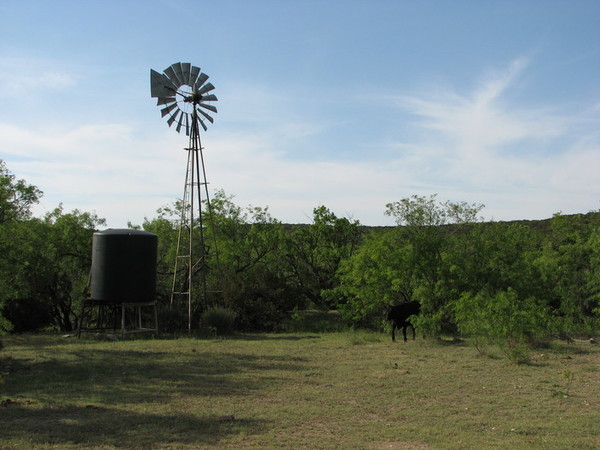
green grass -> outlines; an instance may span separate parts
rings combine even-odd
[[[496,357],[480,356],[474,348],[455,342],[442,343],[420,340],[392,344],[388,335],[352,331],[328,334],[304,333],[241,335],[231,339],[140,339],[112,342],[45,335],[12,336],[4,339],[5,348],[0,354],[4,383],[0,385],[0,448],[277,448],[600,448],[600,346],[587,343],[554,344],[552,348],[532,351],[528,364],[511,364],[499,350]]]

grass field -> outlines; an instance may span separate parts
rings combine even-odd
[[[474,348],[460,343],[421,340],[393,344],[387,335],[350,331],[326,334],[308,333],[242,335],[227,339],[136,339],[115,342],[44,335],[11,336],[3,339],[5,346],[0,355],[4,383],[0,385],[0,448],[338,448],[600,448],[600,346],[587,343],[554,343],[550,348],[533,350],[528,364],[515,365],[499,353],[481,357]]]

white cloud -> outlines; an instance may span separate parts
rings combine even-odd
[[[510,103],[508,94],[528,66],[528,60],[520,58],[514,61],[504,70],[489,74],[473,92],[461,95],[451,90],[438,88],[408,96],[394,97],[392,102],[416,116],[415,127],[425,132],[421,141],[411,143],[414,148],[426,150],[421,164],[431,165],[430,171],[439,175],[439,193],[454,192],[462,199],[481,195],[473,200],[488,204],[487,215],[499,218],[534,218],[549,217],[552,213],[562,209],[572,212],[586,212],[591,205],[597,205],[600,192],[596,171],[600,164],[600,146],[597,132],[598,116],[584,113],[575,116],[542,107],[530,108]]]
[[[530,64],[524,59],[517,59],[503,70],[487,74],[472,91],[460,94],[452,90],[439,88],[393,98],[394,104],[411,113],[411,128],[420,137],[400,142],[374,135],[373,148],[388,146],[382,153],[393,157],[353,160],[339,158],[289,158],[314,137],[332,139],[330,128],[338,122],[301,114],[300,101],[246,85],[232,91],[220,112],[218,127],[201,136],[210,191],[223,188],[240,205],[269,206],[274,217],[286,222],[309,222],[313,208],[323,204],[339,216],[349,216],[371,226],[394,223],[383,215],[386,203],[415,194],[439,194],[439,199],[485,203],[484,216],[497,219],[546,218],[558,211],[573,213],[598,208],[600,188],[596,172],[600,164],[597,103],[578,116],[562,114],[555,108],[517,106],[508,99]],[[0,158],[7,160],[9,170],[45,191],[40,211],[52,209],[61,201],[67,210],[77,208],[108,218],[109,226],[126,226],[128,219],[139,224],[145,217],[154,218],[156,209],[181,197],[185,172],[187,138],[162,123],[141,128],[125,123],[77,123],[58,129],[35,123],[35,128],[0,123]]]
[[[75,84],[77,80],[77,76],[73,73],[69,71],[59,67],[51,61],[35,60],[24,58],[15,58],[5,57],[0,59],[0,98],[5,97],[22,98],[26,99],[31,97],[41,91],[54,90],[62,90]]]

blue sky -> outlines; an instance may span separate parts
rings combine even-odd
[[[351,217],[366,225],[391,225],[392,219],[384,216],[385,204],[408,196],[438,194],[438,199],[486,204],[482,214],[487,220],[539,219],[600,209],[600,0],[410,1],[392,0],[180,1],[175,0],[65,1],[0,0],[0,155],[12,173],[45,191],[35,211],[38,216],[62,203],[66,210],[94,211],[114,228],[156,217],[156,210],[182,196],[188,139],[168,127],[150,93],[149,69],[161,72],[174,62],[189,62],[202,68],[216,87],[218,113],[202,140],[210,190],[223,189],[239,205],[268,206],[272,216],[286,223],[310,222],[313,208],[324,204],[338,216]]]

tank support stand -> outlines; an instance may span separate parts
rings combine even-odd
[[[119,331],[122,339],[128,334],[146,332],[158,333],[158,318],[156,301],[148,302],[110,302],[87,299],[83,301],[82,311],[78,319],[77,337],[80,337],[82,332],[106,332],[111,329],[115,336]]]

